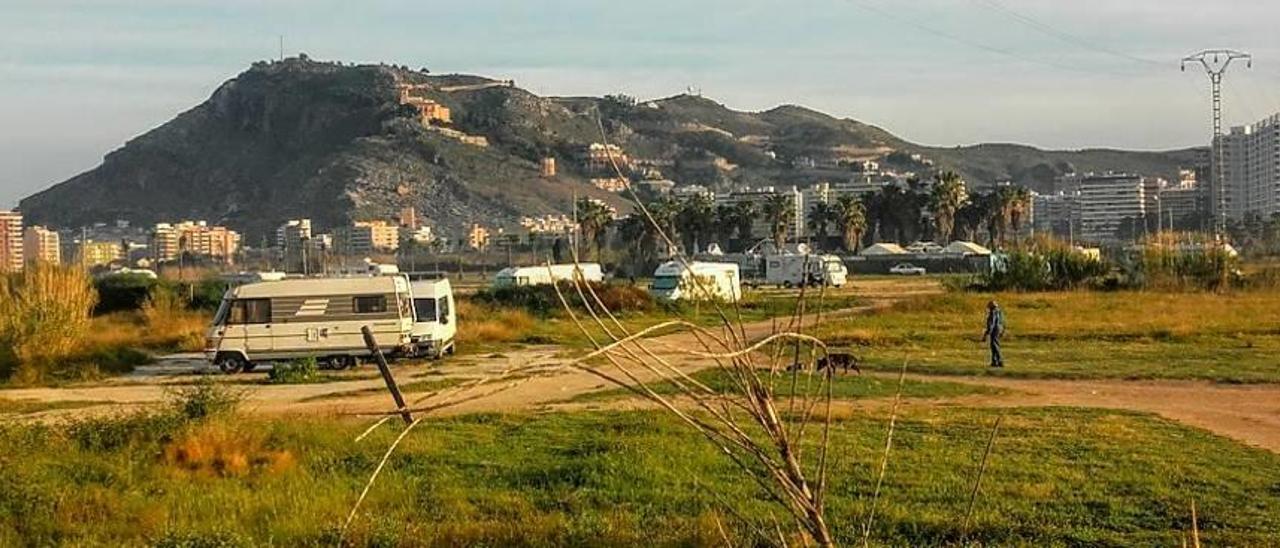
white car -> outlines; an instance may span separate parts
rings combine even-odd
[[[890,268],[889,273],[897,275],[926,275],[926,269],[922,267],[918,267],[908,263],[901,263]]]

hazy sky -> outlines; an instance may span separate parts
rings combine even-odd
[[[1280,2],[1269,0],[811,0],[654,0],[621,2],[603,0],[325,1],[215,0],[0,0],[0,207],[98,164],[105,153],[205,99],[219,84],[258,60],[278,55],[278,35],[284,35],[286,54],[304,52],[317,59],[428,66],[433,72],[466,72],[516,80],[517,84],[540,94],[595,94],[623,92],[643,98],[673,95],[691,85],[734,108],[758,110],[793,102],[875,124],[913,141],[943,145],[1005,140],[1055,148],[1110,147],[1157,149],[1206,144],[1209,130],[1208,82],[1199,68],[1179,73],[1177,59],[1200,48],[1232,47],[1254,53],[1254,69],[1233,68],[1227,77],[1226,118],[1229,124],[1248,123],[1280,109]]]

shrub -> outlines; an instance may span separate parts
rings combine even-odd
[[[1239,262],[1237,258],[1218,248],[1185,249],[1163,246],[1147,246],[1130,267],[1129,282],[1131,286],[1145,288],[1175,290],[1195,289],[1204,290],[1219,290],[1228,288],[1237,278]]]
[[[471,298],[477,302],[497,307],[517,308],[539,317],[553,316],[563,308],[555,288],[549,285],[537,285],[535,286],[513,286],[486,288],[479,291]],[[629,285],[589,282],[590,290],[595,293],[595,297],[584,288],[583,293],[595,308],[597,298],[612,312],[648,311],[656,307],[655,301],[645,289]],[[559,282],[560,291],[572,307],[581,308],[584,301],[571,282]]]
[[[173,414],[185,421],[198,421],[211,417],[232,414],[244,400],[244,393],[207,378],[202,378],[193,384],[176,388],[169,393],[168,405]]]
[[[1027,291],[1065,290],[1078,288],[1098,283],[1110,270],[1106,263],[1069,246],[1053,243],[1047,243],[1027,250],[1012,251],[1001,258],[986,274],[979,276],[972,288],[984,291],[1006,291],[1010,290]]]
[[[21,273],[0,277],[0,375],[6,377],[17,376],[22,382],[35,382],[40,380],[61,361],[79,350],[90,322],[90,313],[97,301],[97,296],[87,274],[79,269],[38,263],[32,265]]]
[[[159,280],[138,274],[104,276],[94,282],[94,287],[100,297],[92,312],[97,315],[120,311],[140,309],[152,293],[152,289],[160,284]]]
[[[300,384],[318,381],[318,368],[316,358],[308,357],[274,364],[268,375],[269,382],[273,384]]]

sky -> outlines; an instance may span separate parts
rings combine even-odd
[[[1228,126],[1253,122],[1280,110],[1280,2],[1263,0],[649,0],[641,2],[503,0],[427,1],[397,0],[1,0],[0,5],[0,208],[99,164],[105,154],[206,99],[216,87],[258,60],[277,57],[283,35],[285,54],[347,62],[382,62],[516,80],[518,86],[546,95],[628,94],[644,99],[670,96],[692,88],[735,109],[761,110],[789,102],[874,124],[914,142],[946,146],[988,142],[1015,142],[1050,148],[1166,149],[1206,144],[1210,133],[1209,81],[1201,68],[1178,69],[1180,57],[1208,48],[1233,48],[1254,54],[1253,68],[1232,65],[1225,79],[1224,116]]]

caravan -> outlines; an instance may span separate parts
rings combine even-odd
[[[741,299],[741,282],[738,265],[733,263],[699,262],[686,263],[679,261],[668,261],[657,268],[649,291],[656,299],[673,301],[680,300],[703,300],[710,299],[735,302]]]
[[[344,368],[356,365],[360,357],[371,355],[363,340],[361,328],[369,325],[379,346],[393,356],[413,353],[411,337],[414,326],[414,314],[410,284],[407,276],[397,276],[289,279],[246,284],[228,289],[206,338],[204,354],[224,372],[233,373],[252,370],[258,362],[306,358],[314,358],[334,368]]]
[[[559,264],[521,267],[509,267],[499,271],[494,280],[494,287],[530,286],[535,285],[548,285],[560,281],[574,281],[574,270],[580,266],[583,280],[589,282],[603,282],[603,274],[600,265],[596,263],[580,263],[579,265],[571,264]]]
[[[772,284],[787,288],[805,285],[822,285],[840,287],[846,283],[848,271],[842,260],[838,256],[813,254],[768,255],[765,262],[765,283]]]
[[[453,354],[455,350],[455,337],[457,329],[456,307],[450,282],[447,278],[434,279],[412,280],[411,287],[414,315],[414,320],[411,338],[415,355],[439,358],[446,354]]]

